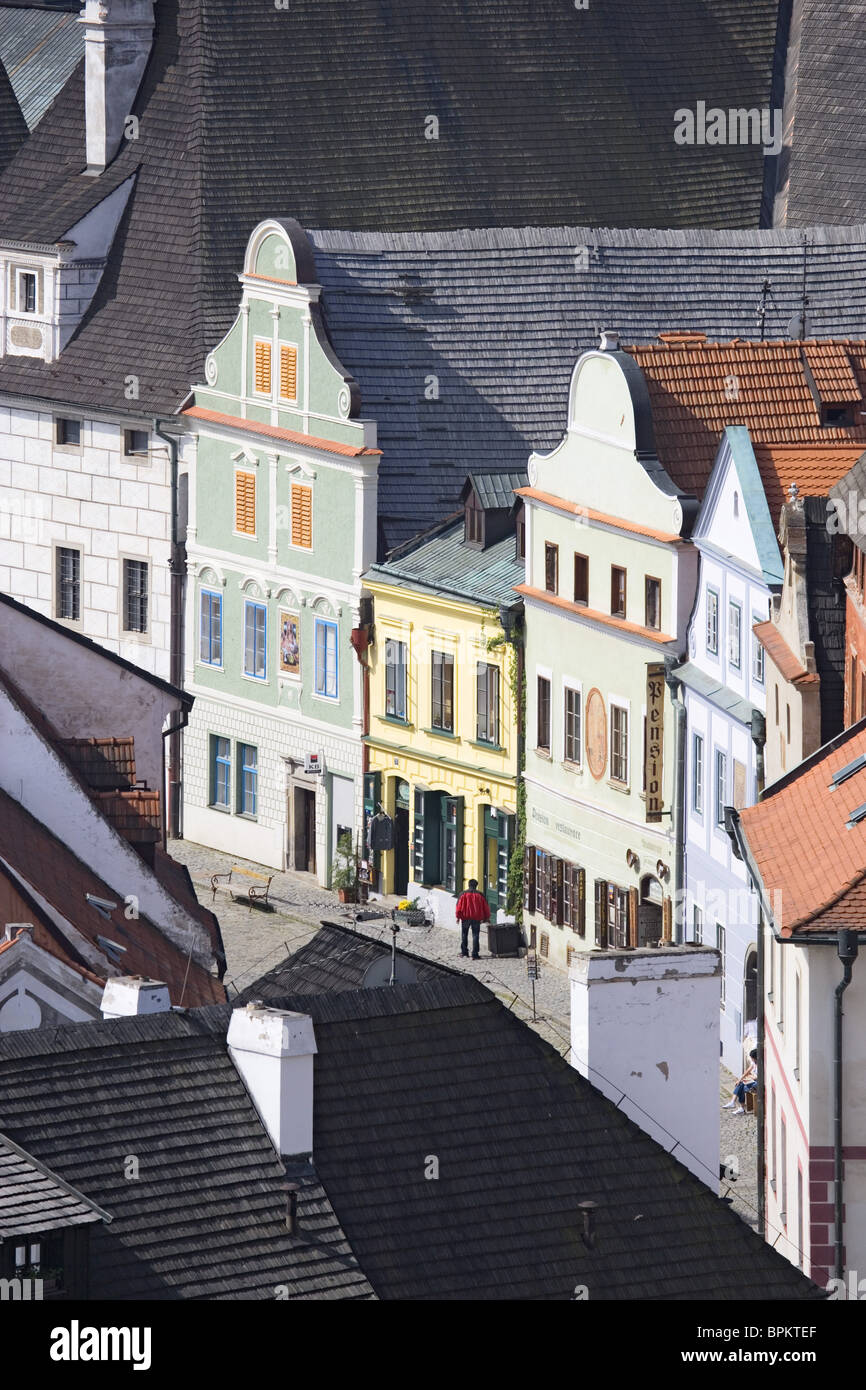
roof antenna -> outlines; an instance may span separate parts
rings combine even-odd
[[[759,312],[759,327],[761,340],[765,340],[765,329],[767,306],[770,289],[770,282],[769,278],[765,278],[761,290],[761,298]]]

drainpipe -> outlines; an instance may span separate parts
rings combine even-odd
[[[171,541],[169,567],[170,571],[170,682],[179,689],[183,689],[184,671],[184,604],[186,573],[186,557],[185,534],[183,541],[179,537],[178,514],[178,439],[161,431],[159,418],[153,420],[153,433],[168,446],[170,457],[171,483]],[[182,746],[181,731],[189,720],[186,714],[182,722],[169,729],[168,754],[169,773],[168,780],[169,810],[165,830],[174,838],[182,838]]]
[[[166,741],[179,736],[182,730],[187,727],[189,719],[189,710],[182,710],[178,723],[163,731],[162,738],[162,773],[163,787],[166,782]],[[167,851],[168,827],[168,817],[164,797],[160,797],[161,809],[161,828],[163,849]],[[172,833],[172,839],[181,837]]]
[[[834,1071],[834,1276],[838,1279],[844,1278],[843,1238],[843,996],[851,981],[854,962],[858,953],[857,932],[849,929],[840,929],[838,935],[838,955],[843,965],[843,976],[835,990]]]
[[[524,605],[522,601],[514,605],[500,605],[499,616],[507,644],[513,646],[515,652],[517,683],[517,707],[516,711],[517,729],[515,784],[515,805],[519,814],[521,788],[525,764],[524,671],[525,650],[523,637]],[[519,917],[519,905],[515,919]]]
[[[766,720],[764,714],[757,709],[753,709],[751,717],[751,736],[755,749],[755,764],[757,797],[759,798],[765,787],[765,770],[764,751],[766,739]]]
[[[683,907],[685,900],[685,813],[685,769],[686,711],[684,702],[680,696],[681,683],[675,673],[680,658],[669,654],[664,661],[664,677],[670,693],[674,716],[674,758],[673,803],[671,812],[675,843],[675,900],[679,904],[674,925],[675,942],[681,945],[685,938],[683,918]]]

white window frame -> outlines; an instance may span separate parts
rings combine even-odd
[[[245,596],[243,614],[243,637],[241,651],[241,672],[244,679],[254,681],[260,685],[268,683],[269,677],[269,606],[266,600]],[[261,609],[265,614],[264,627],[263,656],[264,672],[260,677],[255,672],[246,670],[247,635],[250,609]],[[253,651],[253,662],[254,668],[256,663],[256,632],[257,626],[254,622],[253,633],[254,638]]]
[[[42,279],[42,267],[22,265],[16,265],[14,269],[15,301],[14,314],[30,318],[35,318],[42,315],[43,290]],[[33,310],[27,310],[23,307],[22,282],[25,276],[32,276],[34,280],[35,292],[34,296],[35,306]]]
[[[692,810],[695,815],[703,820],[705,800],[705,737],[703,733],[693,731],[692,738],[692,774],[691,778]],[[700,748],[700,755],[698,758],[698,744]]]
[[[81,627],[84,603],[83,552],[82,546],[64,541],[55,541],[53,545],[53,603],[54,617],[56,621],[75,628]],[[60,610],[60,553],[62,549],[77,552],[79,560],[78,599],[78,618],[63,617]]]
[[[619,697],[609,696],[610,711],[609,718],[609,747],[610,751],[609,762],[610,782],[617,787],[630,788],[631,756],[631,737],[630,702]],[[625,754],[626,776],[624,780],[614,775],[614,713],[616,709],[625,715],[626,750]]]
[[[564,677],[562,681],[562,692],[561,699],[563,719],[562,740],[562,751],[563,761],[568,767],[582,769],[584,758],[584,727],[582,693],[582,682],[569,677]],[[567,729],[566,698],[569,691],[573,692],[577,697],[577,701],[579,728],[579,756],[576,760],[567,756]]]
[[[274,343],[272,338],[267,338],[260,335],[255,335],[252,342],[251,377],[252,392],[253,396],[261,400],[273,401],[275,394],[274,369]],[[270,350],[270,390],[266,392],[260,391],[256,384],[256,349],[257,345],[266,345]]]
[[[764,648],[756,634],[752,630],[752,679],[764,688],[766,679],[766,664]],[[758,614],[752,613],[752,625],[767,620]]]
[[[707,583],[706,590],[706,606],[705,615],[706,619],[705,642],[707,654],[715,657],[719,656],[719,613],[720,597],[719,590]],[[711,597],[714,601],[715,610],[713,630],[713,643],[710,642],[710,627]]]
[[[728,756],[727,751],[714,744],[714,781],[713,785],[714,797],[714,822],[717,829],[724,830],[724,809],[728,799]],[[724,777],[719,777],[720,759]],[[721,820],[718,816],[721,809]]]
[[[120,633],[122,641],[133,641],[141,643],[151,643],[153,622],[153,563],[149,556],[138,554],[125,553],[118,556],[119,568],[119,611]],[[145,564],[147,572],[147,626],[145,631],[126,628],[126,563]]]
[[[743,606],[738,600],[728,599],[728,641],[727,645],[729,665],[739,673],[742,669],[742,626]],[[736,634],[736,650],[734,643],[734,634]]]
[[[279,402],[291,405],[298,405],[299,399],[301,356],[300,344],[292,341],[279,339],[277,345],[277,378],[276,389]],[[296,356],[296,393],[294,397],[286,397],[281,394],[281,356],[283,347],[294,349]],[[272,386],[273,384],[273,362],[272,364]]]

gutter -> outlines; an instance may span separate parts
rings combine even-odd
[[[837,951],[843,966],[843,977],[834,991],[834,1243],[834,1276],[838,1279],[844,1279],[843,1165],[843,996],[851,981],[854,963],[858,953],[858,939],[856,931],[849,929],[839,929]]]
[[[685,768],[686,712],[685,705],[680,693],[682,684],[675,674],[680,657],[669,655],[664,659],[664,678],[670,694],[675,720],[673,796],[671,815],[675,844],[675,867],[674,880],[675,900],[680,905],[673,925],[675,944],[682,944],[685,938],[683,918],[683,904],[685,900]]]
[[[184,605],[186,578],[186,551],[185,540],[179,540],[178,517],[178,437],[164,433],[160,427],[160,421],[157,416],[153,421],[153,433],[168,446],[170,458],[171,513],[170,582],[170,682],[182,690],[184,675]],[[182,745],[181,732],[188,722],[188,712],[184,713],[182,721],[168,729],[168,814],[163,817],[163,835],[164,847],[168,833],[173,838],[182,838],[183,830],[182,805]]]

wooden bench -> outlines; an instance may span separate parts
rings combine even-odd
[[[229,872],[215,874],[211,877],[212,893],[212,901],[214,901],[217,891],[226,891],[234,899],[238,897],[247,897],[251,911],[253,905],[260,903],[269,907],[269,890],[274,875],[266,876],[233,864]]]
[[[745,1103],[744,1108],[747,1113],[756,1113],[756,1092],[747,1090],[744,1097]]]

